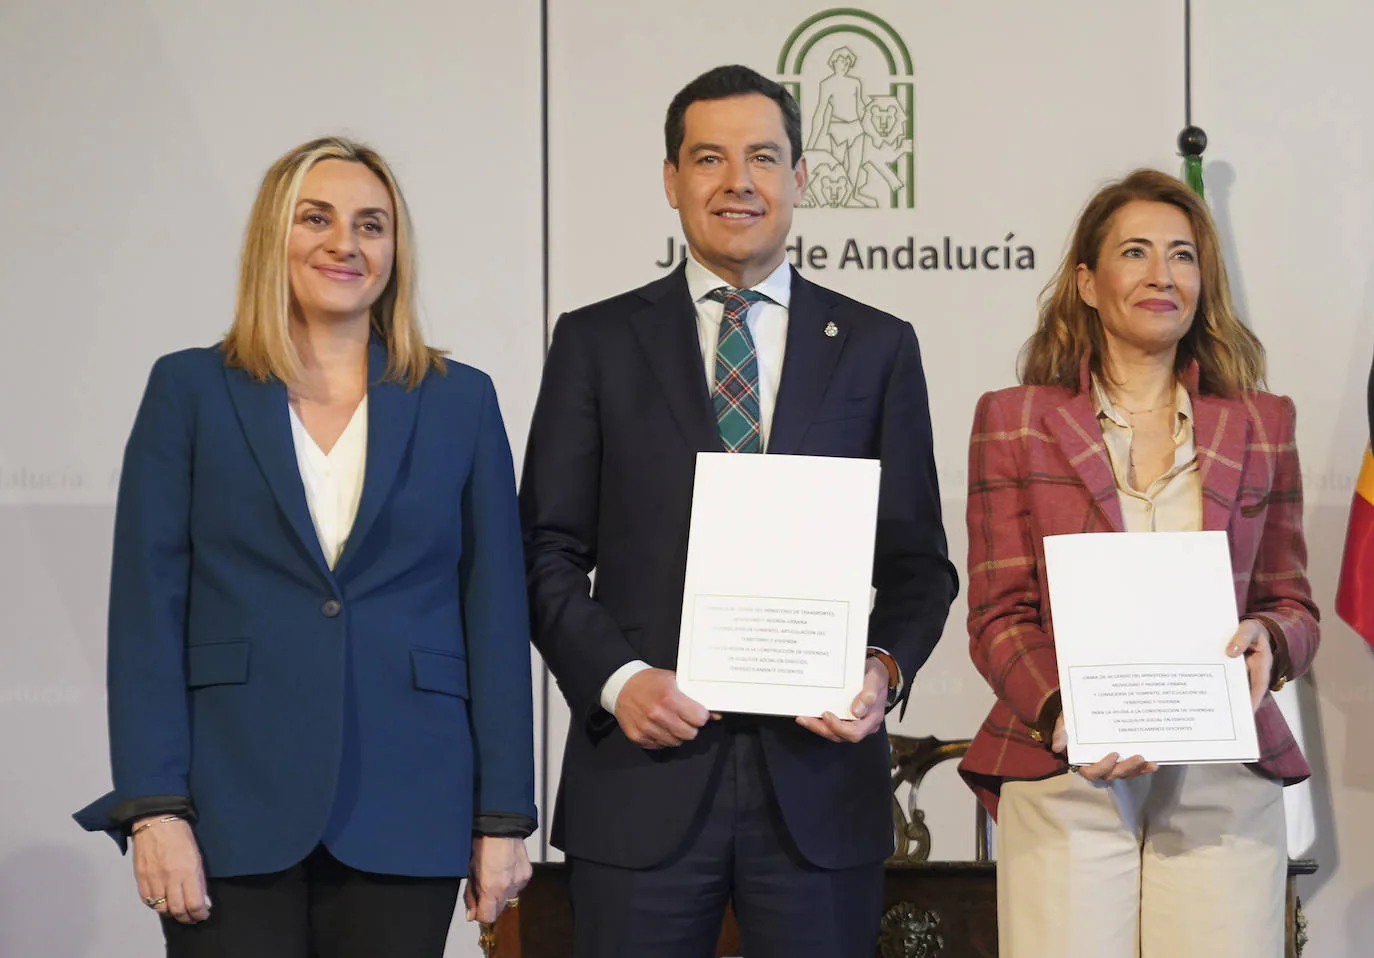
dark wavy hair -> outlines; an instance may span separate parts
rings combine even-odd
[[[679,91],[669,105],[664,126],[666,160],[676,168],[685,132],[685,113],[692,103],[757,93],[772,99],[780,107],[791,152],[790,165],[795,167],[802,155],[801,112],[797,101],[783,86],[747,67],[739,65],[727,65],[714,68],[698,76]]]

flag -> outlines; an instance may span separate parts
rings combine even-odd
[[[1353,497],[1336,598],[1336,613],[1368,642],[1374,646],[1374,455],[1367,444]],[[1374,370],[1371,371],[1368,393],[1368,427],[1374,432]]]

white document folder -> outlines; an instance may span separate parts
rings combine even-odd
[[[1093,764],[1114,751],[1124,758],[1138,754],[1157,764],[1258,761],[1258,745],[1244,657],[1229,658],[1224,652],[1237,627],[1238,619],[1228,541],[1225,532],[1102,533],[1049,536],[1043,540],[1070,764]]]
[[[829,711],[842,718],[851,718],[850,706],[863,686],[880,472],[877,460],[801,456],[700,453],[697,459],[680,637],[677,679],[680,690],[713,711],[816,716]]]

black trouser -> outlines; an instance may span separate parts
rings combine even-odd
[[[211,916],[204,922],[186,926],[164,916],[163,929],[169,958],[442,958],[459,890],[459,878],[421,878],[372,874],[342,864],[321,845],[300,864],[279,873],[208,880],[208,891],[212,903]]]
[[[686,849],[664,865],[639,871],[572,858],[570,877],[576,958],[709,958],[713,956],[727,901],[732,901],[741,933],[743,953],[750,958],[870,958],[874,954],[882,904],[883,862],[836,870],[819,869],[802,858],[788,832],[770,782],[757,731],[731,731],[718,775]]]

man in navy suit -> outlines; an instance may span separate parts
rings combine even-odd
[[[570,857],[576,956],[712,956],[726,902],[732,900],[750,958],[871,956],[881,908],[882,863],[893,847],[884,712],[902,701],[942,631],[958,578],[946,556],[925,384],[916,339],[907,323],[810,283],[785,264],[786,236],[806,185],[798,104],[781,86],[742,66],[712,69],[681,90],[667,111],[664,180],[669,203],[679,211],[691,257],[667,278],[561,317],[552,342],[527,450],[521,501],[535,640],[573,711],[552,838]],[[675,672],[696,453],[725,451],[880,458],[882,469],[866,679],[852,718],[715,716],[677,689]]]

